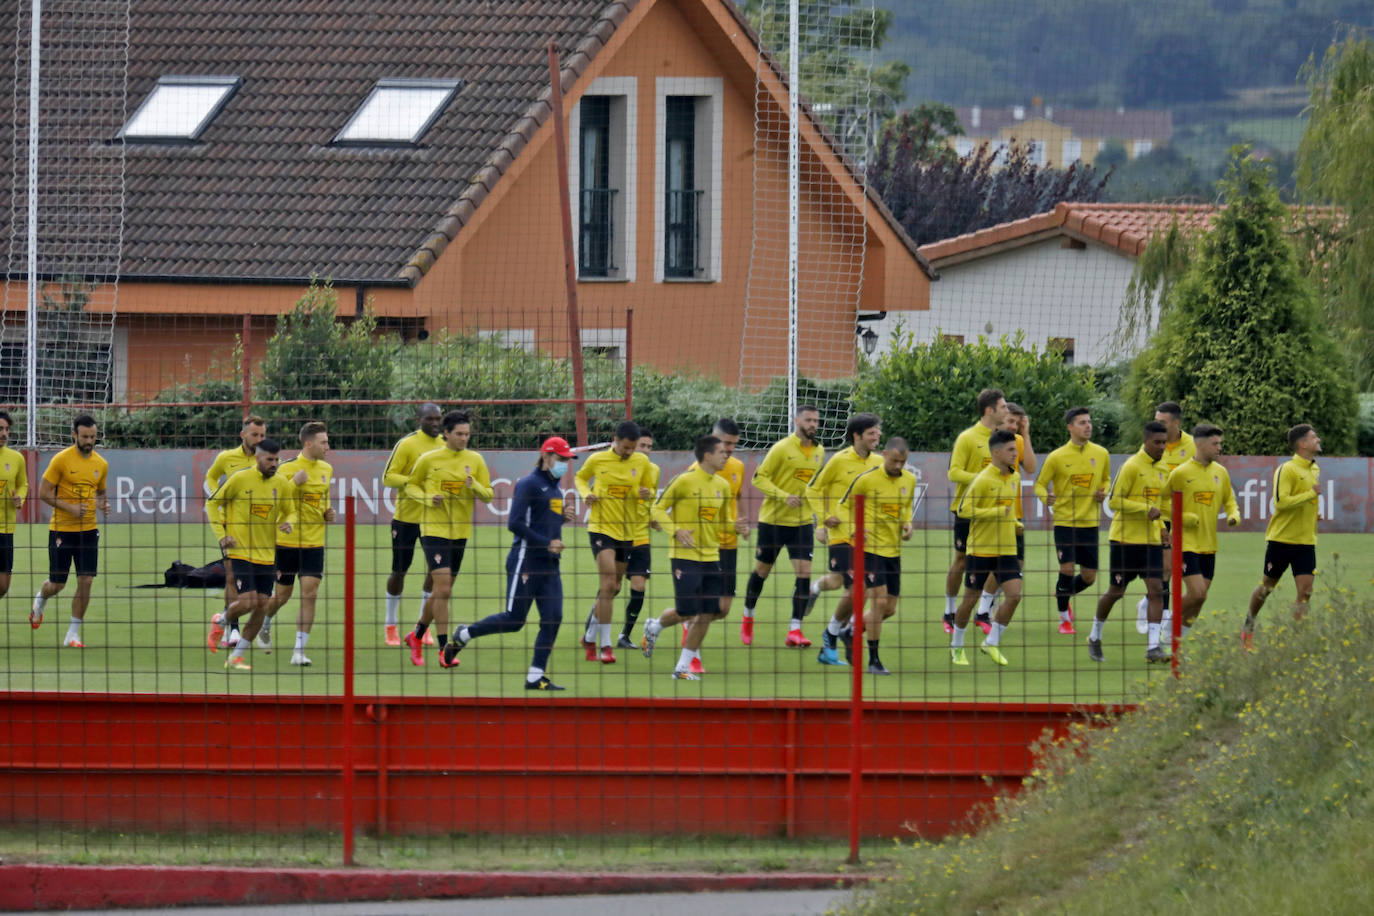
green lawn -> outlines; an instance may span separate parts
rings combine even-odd
[[[210,654],[203,644],[208,618],[221,605],[215,592],[132,589],[133,585],[161,581],[162,572],[175,558],[198,565],[214,555],[207,528],[197,525],[108,526],[103,533],[101,569],[84,632],[86,650],[59,649],[68,616],[68,593],[52,601],[40,631],[27,626],[27,607],[42,578],[22,571],[46,567],[44,529],[17,531],[16,571],[2,633],[5,660],[0,672],[5,689],[211,693],[317,694],[343,691],[343,532],[334,530],[319,618],[308,649],[315,666],[304,670],[288,665],[296,611],[295,600],[283,609],[273,635],[279,648],[269,655],[252,650],[253,672],[229,676],[222,668],[225,653]],[[1148,678],[1166,674],[1143,663],[1144,640],[1134,632],[1134,599],[1142,593],[1138,583],[1107,626],[1105,665],[1088,661],[1084,645],[1091,602],[1083,599],[1079,636],[1062,638],[1055,631],[1052,560],[1048,531],[1029,533],[1027,595],[1002,645],[1012,664],[1002,670],[974,651],[971,670],[953,671],[938,618],[943,608],[943,577],[950,556],[947,531],[919,532],[904,552],[904,594],[898,615],[883,631],[882,656],[895,677],[865,679],[865,695],[885,700],[1085,703],[1136,699]],[[678,650],[674,633],[665,633],[652,660],[624,651],[614,667],[585,662],[577,642],[597,584],[583,530],[573,528],[564,565],[565,617],[549,672],[574,697],[701,697],[846,699],[850,691],[849,670],[818,666],[814,650],[783,649],[792,574],[771,577],[760,606],[755,644],[745,648],[737,636],[741,596],[729,619],[713,628],[702,651],[708,674],[697,684],[669,678]],[[356,690],[360,695],[520,696],[535,626],[515,635],[488,637],[464,650],[460,669],[440,670],[431,649],[425,668],[412,668],[405,650],[382,645],[383,579],[389,566],[385,527],[361,527],[357,533]],[[1224,534],[1213,597],[1204,613],[1204,626],[1235,631],[1256,578],[1264,543],[1258,534]],[[501,608],[507,531],[485,528],[472,541],[453,601],[453,621],[467,622]],[[1374,574],[1370,550],[1356,550],[1358,535],[1329,535],[1321,540],[1323,582],[1366,583]],[[655,545],[657,574],[650,582],[646,614],[672,605],[665,543]],[[401,618],[412,623],[418,613],[421,560],[416,558]],[[823,597],[805,631],[815,640],[833,607],[833,594]],[[1270,613],[1282,613],[1293,592],[1288,584],[1271,602]],[[623,616],[623,597],[616,603],[617,631]]]

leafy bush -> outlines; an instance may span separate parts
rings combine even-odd
[[[203,448],[222,439],[231,440],[240,426],[242,415],[242,390],[235,381],[206,380],[195,384],[175,385],[160,392],[153,401],[170,404],[189,403],[199,406],[157,406],[133,411],[102,410],[97,417],[103,445],[109,448]]]
[[[1359,396],[1359,415],[1357,439],[1357,451],[1360,456],[1374,456],[1374,393],[1364,393]]]
[[[1090,404],[1096,399],[1093,369],[1068,366],[1057,352],[1024,348],[1022,335],[992,343],[981,336],[976,343],[962,344],[943,339],[918,344],[910,332],[898,332],[891,347],[860,377],[854,396],[854,409],[877,413],[883,420],[885,430],[905,436],[912,450],[947,451],[959,432],[976,420],[975,398],[982,388],[1001,388],[1009,399],[1021,404],[1031,417],[1033,430],[1050,427],[1062,433],[1062,416],[1069,407]]]

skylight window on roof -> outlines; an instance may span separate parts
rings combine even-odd
[[[442,112],[462,84],[460,80],[384,79],[379,81],[349,121],[334,139],[334,143],[354,145],[416,144]]]
[[[170,76],[161,78],[121,130],[118,136],[124,140],[154,142],[195,141],[242,83],[242,78],[230,76],[204,76],[190,77]]]

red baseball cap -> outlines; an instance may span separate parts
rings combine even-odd
[[[553,436],[546,439],[541,446],[541,453],[553,453],[560,457],[572,459],[576,457],[572,451],[567,441],[563,437]]]

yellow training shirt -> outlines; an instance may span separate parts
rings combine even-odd
[[[641,498],[639,492],[641,486],[655,491],[649,498],[650,503],[656,494],[658,479],[651,476],[652,463],[644,453],[634,452],[623,458],[611,449],[591,455],[575,476],[575,485],[580,497],[585,501],[589,495],[597,495],[597,501],[591,505],[588,531],[605,535],[616,540],[633,541],[640,517]]]
[[[1105,448],[1091,441],[1079,446],[1070,441],[1049,454],[1041,467],[1034,486],[1035,496],[1043,502],[1047,501],[1052,485],[1055,501],[1052,511],[1054,525],[1064,527],[1098,527],[1101,506],[1094,496],[1097,490],[1107,491],[1110,480],[1110,456]]]
[[[274,565],[279,523],[287,522],[294,525],[297,519],[295,486],[279,470],[266,479],[255,466],[233,473],[208,501],[205,509],[217,540],[231,535],[237,543],[224,551],[230,559],[268,566]]]
[[[1005,473],[991,463],[974,478],[965,491],[958,512],[959,516],[971,519],[967,553],[981,557],[1016,556],[1016,536],[1019,526],[1014,514],[1014,506],[1019,493],[1019,474],[1014,470]]]
[[[295,485],[298,500],[297,519],[290,534],[278,532],[277,542],[280,546],[305,548],[323,547],[325,543],[325,512],[330,506],[330,486],[332,478],[332,466],[323,460],[316,461],[306,458],[303,454],[279,465],[278,474],[293,482],[298,471],[305,471],[307,475],[305,482]]]
[[[856,495],[865,496],[865,552],[894,559],[900,555],[902,526],[911,519],[916,483],[914,474],[905,468],[895,477],[888,474],[881,464],[855,476],[847,492],[840,500],[846,515],[851,515]]]
[[[650,543],[650,530],[649,526],[653,501],[658,496],[658,489],[661,477],[661,468],[650,462],[644,485],[652,491],[653,497],[649,500],[639,500],[637,507],[637,514],[632,541],[636,547]]]
[[[735,529],[735,522],[738,518],[738,500],[743,485],[744,463],[733,456],[728,458],[724,467],[717,475],[726,482],[731,494],[730,522],[721,526],[719,533],[719,549],[724,550],[736,550],[738,546],[738,535]],[[695,461],[689,466],[688,471],[698,469],[698,465]]]
[[[442,436],[430,436],[422,430],[416,430],[399,440],[393,449],[383,472],[383,485],[396,491],[395,521],[415,524],[419,523],[424,513],[424,505],[405,494],[407,481],[421,455],[445,446]]]
[[[752,479],[753,485],[765,495],[760,511],[759,523],[788,527],[800,527],[812,523],[812,512],[805,495],[807,486],[820,470],[824,461],[824,448],[818,444],[803,446],[799,437],[794,433],[774,444],[756,469]],[[788,496],[799,496],[802,504],[796,508],[786,505]]]
[[[78,517],[54,507],[50,525],[52,531],[84,531],[96,529],[96,498],[106,491],[108,464],[100,454],[93,450],[88,457],[83,457],[74,444],[54,455],[42,478],[54,486],[56,500],[83,505],[83,513]]]
[[[708,474],[699,467],[684,472],[673,479],[653,507],[653,516],[670,536],[670,558],[715,563],[719,558],[719,532],[727,525],[732,525],[734,520],[731,510],[731,496],[728,483],[718,475]],[[686,548],[675,539],[676,531],[686,529],[692,534],[694,546]]]
[[[964,505],[963,497],[968,487],[982,470],[991,465],[989,442],[992,430],[980,422],[961,432],[957,438],[951,456],[948,473],[949,481],[955,485],[951,506],[960,517],[970,518],[959,509]]]
[[[0,451],[0,533],[11,534],[15,532],[16,518],[16,510],[12,501],[15,496],[22,498],[26,497],[28,492],[27,470],[24,456],[20,452],[4,446]]]
[[[231,475],[242,469],[256,466],[256,454],[246,453],[241,445],[230,449],[223,450],[217,454],[207,472],[204,482],[205,491],[207,496],[214,493]]]
[[[1266,540],[1298,545],[1315,545],[1317,537],[1319,470],[1316,461],[1294,456],[1277,469],[1273,480],[1272,495],[1273,514],[1266,529]]]
[[[1240,511],[1227,470],[1217,461],[1204,466],[1195,457],[1181,465],[1169,475],[1161,500],[1164,506],[1172,508],[1172,492],[1181,492],[1182,498],[1183,551],[1198,553],[1216,553],[1218,545],[1217,532],[1219,510],[1224,509],[1228,518],[1240,519]]]
[[[1166,472],[1163,465],[1153,462],[1142,448],[1121,467],[1111,488],[1108,504],[1115,514],[1109,530],[1109,540],[1125,544],[1162,544],[1163,518],[1149,519],[1147,514],[1151,508],[1160,508],[1160,497],[1166,483]]]
[[[840,509],[840,503],[856,478],[870,469],[883,466],[881,453],[872,452],[865,458],[859,456],[852,446],[843,449],[833,455],[818,474],[812,480],[806,490],[807,500],[818,524],[823,524],[827,516],[834,515],[841,521],[838,526],[828,530],[828,544],[833,545],[849,544],[852,540],[853,526],[851,509]]]
[[[489,504],[494,494],[485,460],[478,452],[468,449],[455,451],[445,446],[422,454],[415,464],[405,486],[405,494],[423,506],[423,513],[420,520],[421,536],[458,540],[470,537],[472,516],[477,498]],[[436,506],[432,500],[435,495],[446,497]],[[466,481],[470,475],[474,483],[469,487]]]
[[[1181,431],[1181,438],[1175,443],[1166,443],[1165,450],[1159,462],[1166,467],[1166,473],[1171,473],[1196,455],[1196,447],[1194,437],[1188,433]]]

